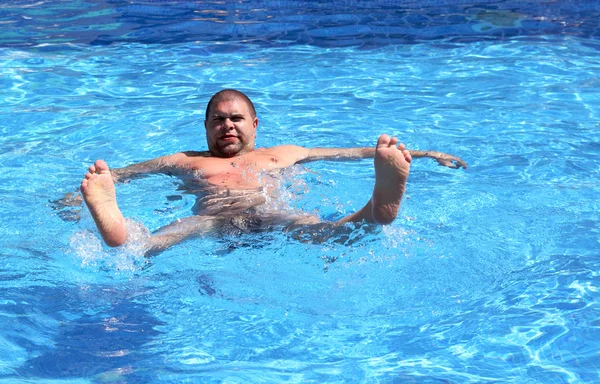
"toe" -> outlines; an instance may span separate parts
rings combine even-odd
[[[390,139],[390,138],[388,135],[384,134],[382,134],[379,138],[377,142],[377,146],[388,146]]]
[[[109,168],[107,164],[104,160],[97,160],[94,165],[98,173],[104,173],[109,172]]]

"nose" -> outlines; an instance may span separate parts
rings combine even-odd
[[[228,130],[230,130],[234,128],[234,124],[232,120],[228,118],[227,117],[224,121],[224,127]]]

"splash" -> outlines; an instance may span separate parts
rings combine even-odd
[[[303,194],[307,193],[308,188],[302,176],[308,172],[304,167],[298,166],[293,166],[286,169],[282,169],[279,173],[275,174],[268,172],[259,173],[257,177],[260,184],[263,185],[262,192],[265,201],[263,208],[266,212],[280,211],[286,211],[292,213],[305,213],[300,211],[296,206]]]
[[[150,232],[142,224],[130,219],[126,219],[126,226],[128,233],[127,242],[120,247],[110,248],[103,246],[102,241],[97,233],[89,230],[85,230],[78,232],[71,236],[70,242],[70,246],[77,260],[80,264],[82,268],[91,268],[97,270],[104,270],[129,273],[141,270],[148,260],[145,257],[148,241],[150,237]]]

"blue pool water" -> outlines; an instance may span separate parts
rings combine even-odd
[[[590,1],[338,2],[336,6],[310,1],[218,2],[10,1],[0,7],[0,199],[0,382],[150,383],[203,382],[566,383],[600,382],[600,232],[600,111],[599,6]],[[361,227],[323,244],[305,244],[278,232],[244,235],[228,234],[185,242],[149,260],[134,245],[113,251],[102,247],[86,210],[77,222],[78,207],[58,208],[53,201],[76,189],[87,166],[99,157],[116,167],[183,150],[204,150],[203,115],[208,97],[225,86],[244,90],[255,102],[260,120],[258,146],[292,143],[309,147],[372,146],[381,132],[396,135],[410,148],[439,150],[463,157],[469,164],[468,171],[443,168],[426,159],[415,159],[399,219],[376,232]],[[349,162],[314,162],[285,171],[281,206],[312,212],[332,221],[358,209],[368,200],[374,180],[371,160]],[[118,198],[126,216],[151,231],[190,214],[194,196],[182,192],[175,178],[154,176],[118,186]]]

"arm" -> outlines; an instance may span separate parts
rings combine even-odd
[[[169,173],[173,172],[177,169],[176,165],[186,156],[186,153],[179,153],[174,155],[161,157],[121,168],[115,168],[111,169],[111,174],[114,182],[125,182],[135,178],[151,174],[162,173]],[[71,207],[80,207],[83,201],[81,195],[76,192],[70,192],[65,194],[62,198],[56,200],[50,201],[52,208],[58,211],[58,215],[66,221],[79,221],[79,211],[69,211],[64,209]],[[189,151],[188,155],[193,153]]]
[[[184,154],[179,154],[165,156],[120,168],[112,168],[111,172],[114,182],[125,182],[137,178],[152,174],[159,174],[157,173],[169,174],[175,172],[178,168],[177,166],[179,158]]]
[[[467,163],[460,158],[452,155],[440,152],[434,151],[429,151],[409,150],[413,158],[429,157],[437,161],[439,165],[445,166],[451,168],[457,169],[462,167],[466,170],[468,167]]]
[[[302,156],[295,162],[300,163],[321,160],[353,160],[367,158],[373,158],[375,155],[375,147],[360,147],[358,148],[315,148],[311,149],[301,148],[305,151],[297,151]],[[415,158],[429,157],[437,161],[440,165],[452,168],[458,168],[462,167],[466,169],[468,167],[466,163],[458,157],[444,153],[435,151],[429,151],[409,150],[412,157]]]
[[[296,163],[301,163],[322,160],[356,160],[366,158],[373,158],[375,155],[375,148],[365,147],[359,147],[357,148],[315,148],[309,149],[303,148],[305,151],[304,156]]]

